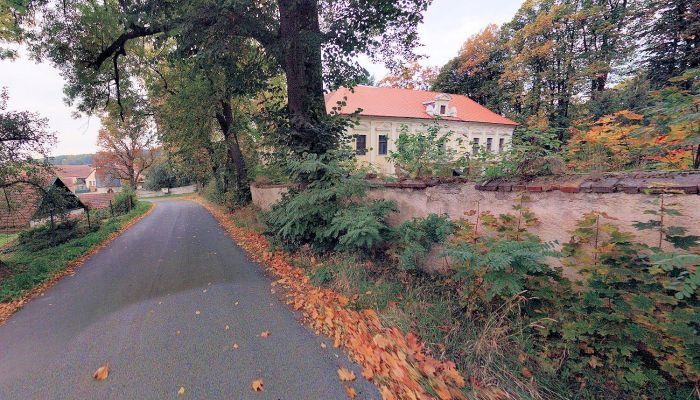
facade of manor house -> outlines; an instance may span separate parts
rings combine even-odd
[[[476,152],[481,148],[496,153],[503,151],[509,146],[513,131],[517,123],[487,109],[466,96],[434,92],[395,88],[366,86],[360,85],[351,89],[341,88],[326,95],[325,99],[327,112],[331,112],[341,101],[346,103],[340,110],[341,114],[349,115],[359,109],[359,125],[349,128],[347,133],[353,137],[352,144],[356,151],[358,160],[375,168],[377,172],[390,175],[395,173],[395,167],[388,159],[388,155],[396,149],[396,143],[403,124],[412,133],[424,131],[437,117],[441,126],[445,126],[440,132],[453,131],[450,146],[461,152]]]

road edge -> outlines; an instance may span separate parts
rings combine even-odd
[[[92,247],[89,251],[72,261],[63,269],[52,276],[49,280],[38,286],[32,289],[20,298],[10,302],[0,303],[0,326],[7,322],[11,316],[36,297],[40,296],[64,277],[73,274],[80,267],[93,255],[102,249],[134,225],[152,213],[155,208],[156,204],[152,202],[144,201],[150,203],[150,207],[142,214],[138,215],[127,222],[116,231],[109,235],[106,239]]]
[[[287,303],[295,311],[301,312],[303,317],[301,322],[318,335],[322,334],[331,340],[334,348],[340,348],[360,367],[362,376],[376,387],[383,399],[426,398],[464,400],[468,398],[463,391],[466,387],[466,381],[452,361],[436,359],[428,353],[418,337],[411,333],[404,334],[397,327],[384,326],[373,310],[354,311],[347,308],[348,299],[330,289],[312,286],[302,269],[289,264],[284,253],[278,250],[270,250],[268,241],[261,234],[236,226],[223,207],[213,204],[200,196],[191,200],[201,205],[213,216],[231,239],[244,250],[250,260],[258,264],[273,277],[272,288],[279,287],[286,291]],[[354,389],[346,384],[347,395],[354,399]],[[340,315],[344,321],[353,321],[350,325],[342,323]]]

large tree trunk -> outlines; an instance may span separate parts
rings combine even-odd
[[[227,146],[227,150],[230,158],[234,165],[236,177],[236,185],[238,189],[240,199],[247,202],[250,198],[250,189],[247,172],[247,168],[243,154],[241,150],[236,132],[234,132],[233,127],[234,122],[231,104],[229,101],[221,101],[221,111],[216,113],[216,117],[225,138]]]
[[[292,131],[289,144],[297,153],[308,152],[321,154],[334,147],[336,143],[331,132],[328,138],[325,132],[318,132],[319,123],[326,114],[325,106],[322,71],[321,46],[322,38],[319,26],[318,9],[318,0],[278,0],[280,16],[280,33],[283,49],[283,64],[286,74],[288,97],[288,109]]]

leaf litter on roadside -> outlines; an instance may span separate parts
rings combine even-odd
[[[252,390],[256,392],[260,392],[263,391],[264,387],[264,383],[262,378],[260,378],[252,381],[251,386]]]
[[[261,263],[279,279],[274,284],[284,287],[288,303],[296,310],[302,312],[306,321],[316,333],[323,333],[333,340],[333,346],[345,348],[353,360],[361,366],[361,373],[364,378],[377,384],[384,400],[423,399],[433,398],[463,400],[467,398],[463,391],[466,383],[453,362],[437,360],[429,354],[423,342],[412,332],[404,333],[397,327],[385,327],[375,311],[370,309],[356,311],[348,306],[350,302],[348,298],[328,288],[313,286],[303,268],[295,267],[290,263],[291,256],[281,251],[269,252],[269,243],[263,235],[237,226],[224,210],[198,199],[219,221],[233,239],[246,251],[253,260]],[[507,394],[498,388],[476,388],[472,390],[485,391],[477,393],[477,397],[493,399],[507,398]]]
[[[107,363],[106,363],[101,366],[94,372],[93,377],[96,380],[100,381],[104,380],[108,377],[110,370],[109,364]]]

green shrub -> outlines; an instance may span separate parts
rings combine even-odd
[[[584,379],[588,384],[589,397],[626,398],[689,398],[700,379],[700,297],[699,282],[700,255],[677,252],[666,252],[635,242],[631,234],[622,232],[613,224],[601,222],[602,214],[591,213],[580,222],[571,241],[565,248],[570,266],[577,266],[586,277],[586,291],[562,298],[561,312],[552,312],[553,317],[561,323],[546,323],[540,331],[542,345],[550,356],[566,354],[565,362],[559,368],[573,379]],[[552,367],[546,355],[538,361],[545,367]]]
[[[115,214],[124,214],[135,208],[138,202],[135,192],[129,186],[125,186],[120,192],[116,194],[112,200],[112,209]]]
[[[20,233],[18,239],[18,244],[24,249],[31,251],[35,251],[47,248],[61,244],[79,236],[81,232],[78,228],[78,220],[70,218],[63,221],[55,225],[53,229],[49,223],[40,226]]]
[[[165,161],[161,161],[156,163],[149,168],[146,176],[145,185],[146,190],[157,191],[163,188],[170,188],[179,186],[180,182],[178,178],[178,174],[169,162]],[[182,179],[184,185],[189,184],[189,180],[185,178],[186,179]]]
[[[400,267],[407,270],[413,270],[418,269],[434,245],[445,243],[448,238],[455,230],[455,225],[446,214],[441,215],[431,214],[424,218],[415,218],[409,221],[402,223],[396,230],[396,239],[394,245]]]
[[[383,200],[368,200],[364,197],[371,185],[365,180],[349,175],[345,163],[348,159],[345,154],[331,153],[321,156],[310,154],[289,163],[292,179],[296,181],[304,180],[311,182],[302,189],[293,188],[285,194],[266,216],[267,234],[277,242],[289,247],[298,247],[309,243],[316,251],[329,250],[348,250],[371,249],[381,245],[386,239],[390,230],[386,222],[387,215],[396,210],[394,203]]]
[[[390,152],[388,159],[392,162],[401,170],[405,171],[410,177],[435,176],[451,175],[458,157],[458,152],[449,145],[453,132],[441,133],[441,127],[438,121],[434,123],[426,127],[426,132],[409,133],[407,125],[401,125],[395,151]]]
[[[514,133],[512,141],[508,149],[500,154],[498,162],[486,164],[482,176],[487,179],[506,177],[529,177],[562,173],[565,169],[564,161],[558,153],[562,145],[558,132],[554,129],[544,130],[531,128],[523,130],[518,128]]]

